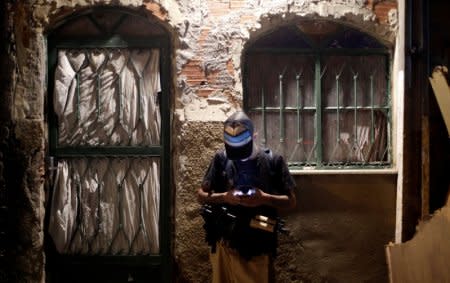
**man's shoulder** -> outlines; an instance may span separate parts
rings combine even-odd
[[[215,165],[216,166],[224,166],[227,161],[227,157],[224,149],[218,149],[214,154],[212,161]]]
[[[223,159],[227,158],[226,155],[226,153],[224,149],[219,149],[215,152],[214,157],[216,159]]]
[[[270,158],[272,157],[274,153],[273,152],[270,148],[259,148],[257,153],[257,157],[260,158],[262,157],[265,158],[269,157]]]

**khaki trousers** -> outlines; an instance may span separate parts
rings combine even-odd
[[[212,283],[270,283],[270,276],[269,271],[271,258],[267,255],[256,256],[248,260],[242,259],[235,250],[231,249],[221,242],[217,243],[217,244],[215,253],[210,253],[210,259],[212,266]]]

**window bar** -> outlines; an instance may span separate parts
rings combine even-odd
[[[80,119],[81,119],[80,108],[80,103],[81,103],[80,99],[81,94],[80,93],[80,74],[82,67],[83,69],[84,62],[78,70],[75,67],[69,60],[69,63],[72,68],[75,72],[75,94],[77,101],[75,108],[76,107],[75,111],[76,119],[75,123],[79,125]]]
[[[295,154],[301,147],[302,149],[302,144],[301,144],[303,140],[302,136],[303,130],[302,132],[301,115],[301,96],[300,79],[301,75],[300,74],[296,74],[296,116],[297,128],[296,126],[297,134],[296,145],[289,158],[290,161],[293,161]],[[298,163],[302,160],[297,160]],[[303,152],[304,154],[304,150],[303,148]]]
[[[81,96],[80,77],[80,73],[86,63],[86,61],[83,61],[79,68],[77,70],[75,67],[69,60],[69,63],[71,67],[75,72],[75,80],[76,88],[75,92],[76,100],[76,110],[75,108],[76,116],[76,124],[78,124],[78,126],[81,119],[80,107],[81,101]]]
[[[336,146],[339,142],[340,138],[340,109],[339,90],[339,82],[340,76],[339,74],[335,76],[336,84],[336,101],[337,105],[336,110]]]
[[[102,214],[101,211],[101,180],[98,180],[97,191],[97,196],[98,200],[97,201],[97,213],[95,217],[96,218],[96,222],[95,225],[96,225],[94,233],[92,237],[92,239],[89,243],[90,251],[88,252],[92,252],[91,251],[92,244],[98,236],[100,231],[101,231]],[[97,175],[98,177],[98,173],[97,171]]]
[[[97,116],[97,120],[100,121],[102,120],[100,119],[101,113],[101,89],[102,85],[101,78],[101,73],[105,67],[109,59],[110,58],[106,57],[105,60],[99,68],[98,68],[96,76],[96,88],[97,86],[96,94],[96,98]]]
[[[301,106],[302,108],[301,101],[301,97],[300,80],[300,76],[298,73],[296,76],[296,88],[297,112],[297,143],[299,146],[302,141],[302,137],[301,135],[302,133],[301,114]]]
[[[151,246],[150,241],[148,235],[147,230],[145,226],[143,208],[144,208],[143,204],[145,200],[144,188],[143,186],[149,174],[149,172],[147,172],[147,174],[144,179],[141,185],[140,186],[140,197],[139,204],[140,218],[140,222],[139,226],[141,227],[144,238],[146,241],[150,252]]]
[[[128,239],[125,232],[124,234],[123,228],[123,217],[122,204],[121,197],[122,199],[123,184],[123,180],[120,184],[119,182],[117,189],[119,197],[118,198],[118,205],[119,219],[119,223],[118,228],[115,233],[112,239],[111,244],[109,250],[112,254],[112,248],[120,232],[123,232],[123,233],[128,241]]]
[[[123,109],[122,100],[122,84],[121,73],[122,73],[121,71],[118,75],[117,73],[118,87],[118,101],[119,109],[118,113],[119,123],[122,124],[123,124],[123,112],[122,107]]]
[[[262,88],[261,93],[261,107],[262,123],[262,127],[263,135],[262,140],[262,144],[265,148],[267,141],[267,135],[266,114],[265,95],[264,88]]]
[[[138,120],[143,120],[142,100],[142,75],[140,74],[138,74],[137,83],[138,88],[138,92],[137,94],[138,96],[137,101],[138,105],[137,109],[138,113]]]
[[[130,241],[127,235],[124,230],[124,219],[122,201],[123,194],[123,190],[124,186],[123,187],[124,182],[129,170],[131,169],[131,164],[129,164],[129,166],[124,175],[117,188],[118,196],[118,201],[117,206],[119,214],[119,221],[118,228],[115,233],[112,239],[109,249],[109,253],[112,253],[112,249],[115,242],[120,233],[122,232],[128,244],[129,249],[130,247]],[[119,251],[119,253],[121,252],[123,251]]]
[[[73,179],[75,183],[76,191],[77,207],[76,224],[76,228],[74,232],[71,237],[69,244],[69,251],[71,251],[75,238],[75,236],[79,233],[82,239],[86,239],[86,234],[84,230],[83,225],[84,216],[83,209],[81,205],[82,201],[82,188],[80,173],[79,173],[75,175],[74,168],[74,164],[72,164],[71,175],[71,179]],[[81,176],[85,177],[89,168],[90,163],[88,162],[84,172],[81,175]],[[80,246],[79,251],[83,250]]]
[[[150,252],[151,247],[150,246],[150,242],[148,237],[147,230],[145,226],[144,217],[144,213],[143,211],[144,207],[143,203],[145,199],[144,189],[143,185],[146,181],[147,175],[142,183],[141,185],[140,183],[140,195],[139,204],[140,218],[140,222],[139,226],[142,231],[144,238],[144,239],[147,243]]]
[[[282,86],[283,74],[280,74],[279,77],[279,85],[280,101],[280,105],[279,116],[280,122],[279,120],[280,128],[280,133],[279,131],[280,137],[280,146],[282,146],[284,142],[285,136],[284,130],[285,132],[284,125],[283,113],[284,99],[283,90]]]
[[[144,223],[143,207],[144,195],[144,185],[149,174],[148,171],[142,182],[140,182],[138,186],[139,190],[138,198],[139,206],[139,227],[135,235],[131,244],[131,247],[133,247],[135,242],[137,241],[138,234],[142,232],[145,240],[146,241],[149,248],[150,250],[150,243],[146,231]],[[144,251],[143,249],[142,254]]]
[[[93,177],[97,183],[97,188],[96,192],[97,196],[97,214],[95,214],[95,224],[94,233],[91,238],[88,242],[89,246],[89,254],[94,254],[92,251],[93,242],[96,240],[101,230],[101,222],[102,214],[100,202],[101,202],[101,191],[100,193],[102,186],[101,181],[98,177],[98,171],[96,171],[94,177]]]
[[[357,73],[353,75],[353,85],[354,103],[354,144],[357,145],[358,141],[357,122],[357,83],[358,75]]]
[[[80,79],[79,70],[76,74],[75,78],[76,82],[76,95],[77,99],[76,108],[76,123],[79,124],[81,117],[80,110],[80,106],[81,100],[80,102],[81,97],[80,90]]]
[[[83,237],[82,224],[83,217],[82,213],[81,200],[81,183],[79,175],[73,176],[73,170],[72,173],[72,179],[74,179],[76,191],[77,208],[76,209],[77,212],[76,217],[76,221],[75,230],[72,234],[69,243],[69,251],[72,251],[72,249],[74,242],[75,238],[78,233]]]
[[[131,60],[132,64],[134,68],[135,72],[137,76],[137,97],[138,95],[136,102],[138,103],[137,108],[137,112],[138,121],[143,120],[142,101],[142,73],[140,73],[138,69],[134,63],[132,59]]]
[[[130,57],[128,57],[128,58],[120,70],[117,75],[118,85],[119,90],[118,91],[119,118],[119,123],[123,126],[124,126],[123,115],[123,110],[124,106],[123,105],[124,101],[123,94],[123,89],[122,74],[130,59]]]
[[[370,75],[370,94],[371,112],[371,138],[370,136],[371,144],[375,143],[374,142],[375,130],[374,105],[374,85],[373,87],[374,81],[373,75],[374,74]]]
[[[124,225],[123,218],[122,200],[123,190],[123,181],[119,184],[118,185],[118,204],[119,220],[118,229],[114,238],[113,242],[120,232],[123,231],[123,223]]]
[[[386,115],[387,117],[387,128],[391,130],[391,122],[392,108],[390,84],[391,71],[391,64],[389,61],[389,57],[385,55],[385,61],[386,75],[385,80],[386,78],[386,102],[384,106],[387,104],[389,105]],[[390,164],[392,160],[392,154],[391,131],[389,130],[387,132],[387,145],[386,150],[388,155],[387,159]]]
[[[98,72],[96,75],[96,88],[97,86],[96,95],[96,99],[97,117],[98,122],[100,119],[101,110],[100,109],[100,92],[101,86],[100,75]]]
[[[125,237],[127,241],[129,250],[130,250],[130,241],[126,233],[125,232],[124,227],[125,221],[124,221],[123,202],[124,190],[123,181],[121,185],[120,184],[120,189],[118,190],[119,194],[119,207],[118,205],[119,211],[119,231],[121,231]]]
[[[315,129],[315,139],[314,144],[316,152],[316,157],[317,165],[322,166],[322,145],[317,144],[322,142],[322,108],[321,97],[322,93],[321,88],[321,79],[326,69],[325,67],[322,73],[321,72],[320,56],[317,56],[315,61],[314,90],[315,88],[314,94],[316,99],[315,104],[316,102]]]
[[[142,205],[143,193],[143,183],[139,183],[138,187],[139,191],[138,197],[139,209],[139,223],[138,228],[135,234],[131,243],[131,249],[132,249],[136,242],[140,233],[142,232],[143,233],[146,240],[148,240],[146,233],[144,228],[142,211],[143,207]]]
[[[137,82],[138,88],[138,97],[137,99],[138,105],[137,109],[138,113],[138,119],[142,121],[144,120],[143,100],[142,94],[143,90],[143,81],[144,73],[147,68],[149,63],[150,63],[152,57],[151,54],[150,54],[142,70],[142,72],[140,72],[132,60],[131,61],[134,68],[135,72],[138,77],[137,80],[139,81]]]

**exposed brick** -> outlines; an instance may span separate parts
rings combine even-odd
[[[230,0],[230,1],[229,5],[230,9],[237,9],[241,8],[245,6],[245,0]]]
[[[212,94],[215,90],[216,89],[208,88],[202,88],[197,90],[197,95],[200,97],[207,97]]]
[[[371,10],[373,10],[374,2],[374,0],[367,0],[366,2],[366,6]]]
[[[388,20],[388,15],[389,11],[393,9],[397,9],[397,3],[395,2],[390,1],[386,1],[382,2],[376,3],[373,10],[377,17],[380,23],[386,23]]]
[[[206,81],[206,77],[202,67],[201,66],[201,61],[199,60],[192,60],[183,66],[183,67],[180,74],[186,77],[186,82],[187,82],[189,86],[197,86],[202,84]]]
[[[230,11],[230,5],[228,1],[226,2],[208,1],[209,13],[210,16],[214,17],[218,17],[223,16],[229,13]]]
[[[167,15],[166,11],[164,11],[158,3],[151,2],[145,4],[147,10],[151,11],[153,15],[160,19],[160,20],[164,21],[167,19]]]
[[[210,28],[203,28],[200,33],[200,35],[198,39],[198,41],[199,45],[203,45],[203,44],[205,41],[210,31]]]
[[[246,23],[252,23],[256,21],[257,19],[258,18],[254,15],[242,15],[240,18],[240,22],[241,24]]]
[[[228,73],[232,76],[234,75],[234,67],[232,59],[230,59],[227,63],[227,69]]]
[[[206,81],[206,79],[187,79],[186,82],[187,82],[189,86],[193,87],[194,86],[199,86],[205,83]]]

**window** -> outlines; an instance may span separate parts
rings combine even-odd
[[[390,58],[388,49],[373,38],[356,30],[326,21],[304,21],[296,25],[284,26],[256,40],[245,52],[244,89],[244,107],[255,122],[258,134],[257,142],[263,146],[269,147],[286,158],[291,169],[306,169],[386,168],[391,166],[390,117],[390,85],[389,80]]]

